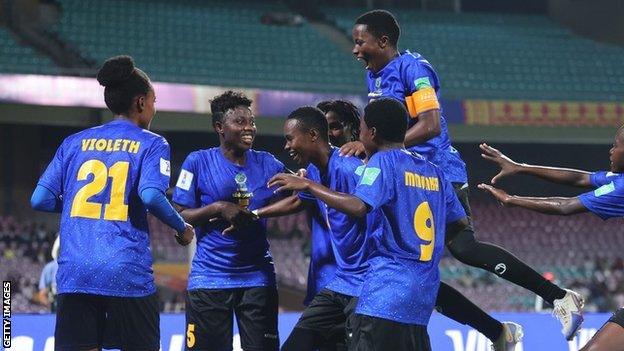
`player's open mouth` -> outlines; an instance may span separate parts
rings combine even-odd
[[[241,138],[242,141],[247,144],[252,144],[255,136],[247,134],[249,135],[242,135]]]
[[[297,161],[299,160],[299,156],[298,153],[293,150],[291,150],[289,151],[289,155],[293,160]]]
[[[365,69],[369,69],[369,63],[367,59],[363,56],[359,56],[358,55],[357,60],[363,63]]]

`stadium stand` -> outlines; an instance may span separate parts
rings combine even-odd
[[[364,71],[347,50],[339,47],[308,22],[295,26],[262,24],[261,18],[266,13],[284,11],[282,6],[272,2],[186,0],[179,2],[154,1],[60,0],[62,13],[59,24],[54,28],[65,41],[75,46],[84,57],[100,62],[111,56],[121,53],[131,54],[154,80],[208,85],[252,87],[272,89],[356,93],[364,92]],[[452,99],[503,99],[617,101],[624,86],[624,49],[615,45],[599,43],[576,35],[542,15],[522,15],[471,13],[427,12],[405,9],[394,9],[402,28],[401,48],[420,52],[432,62],[441,77],[444,97]],[[13,45],[3,45],[0,55],[11,71],[30,73],[53,73],[51,62],[36,55],[28,48]],[[326,16],[349,40],[354,19],[365,10],[354,7],[322,7]],[[12,41],[5,34],[0,32],[0,42]],[[130,21],[117,21],[120,15],[134,19]]]
[[[207,1],[192,0],[169,2],[162,1],[62,0],[62,15],[58,30],[62,37],[76,45],[84,55],[102,62],[108,57],[122,53],[131,54],[155,81],[181,82],[210,85],[256,87],[279,89],[330,91],[362,91],[363,78],[357,64],[348,53],[327,40],[307,23],[294,27],[261,24],[261,16],[267,12],[284,10],[275,4],[237,1]],[[132,21],[118,21],[118,18],[132,18]]]
[[[600,43],[574,35],[571,31],[540,15],[520,15],[471,13],[425,12],[403,9],[390,10],[396,15],[402,30],[402,37],[399,43],[400,49],[411,49],[420,53],[430,60],[441,77],[444,97],[456,99],[476,98],[505,99],[575,100],[617,101],[620,97],[619,93],[624,89],[624,67],[620,64],[624,56],[624,49],[618,46]],[[323,9],[326,15],[350,36],[354,19],[365,10],[361,9],[340,7],[328,7]]]
[[[6,27],[0,27],[0,70],[5,73],[38,74],[58,74],[58,69],[50,59],[37,53],[29,46],[20,44]]]

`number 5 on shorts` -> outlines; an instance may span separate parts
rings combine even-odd
[[[195,344],[195,337],[194,333],[195,329],[195,325],[193,324],[188,324],[187,327],[187,334],[186,332],[187,338],[187,346],[188,348],[192,348]]]

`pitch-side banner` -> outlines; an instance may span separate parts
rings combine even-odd
[[[610,316],[610,314],[587,314],[583,327],[575,339],[569,342],[565,341],[560,331],[560,324],[549,314],[520,313],[493,314],[498,319],[502,321],[513,321],[523,325],[525,334],[522,344],[517,346],[515,351],[578,351],[591,337]],[[6,350],[14,351],[54,351],[54,315],[13,315],[11,319],[11,347]],[[438,314],[434,314],[428,328],[433,350],[446,351],[490,351],[490,342],[482,335],[468,327],[456,323]],[[178,351],[183,350],[186,337],[184,314],[161,314],[161,351]],[[282,342],[287,338],[298,318],[299,313],[282,313],[279,317],[279,326],[280,338]],[[233,345],[234,350],[240,350],[240,339],[235,325]]]

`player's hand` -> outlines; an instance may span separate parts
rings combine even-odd
[[[221,205],[221,209],[220,213],[222,219],[230,223],[234,228],[224,231],[224,234],[233,230],[236,228],[242,228],[251,225],[255,220],[255,216],[251,212],[244,208],[236,204],[228,202],[223,202]]]
[[[359,141],[353,141],[345,144],[340,148],[339,153],[340,151],[340,156],[353,156],[360,157],[365,155],[365,149],[363,143]]]
[[[489,192],[501,205],[506,206],[510,206],[509,201],[511,197],[511,196],[504,191],[487,184],[478,184],[478,188]]]
[[[309,180],[303,177],[297,175],[293,175],[284,173],[280,173],[272,177],[269,181],[267,185],[270,189],[270,187],[278,186],[275,192],[288,191],[302,191],[307,189],[309,182]]]
[[[508,157],[498,150],[490,146],[485,143],[481,143],[479,146],[482,152],[481,156],[487,160],[491,161],[497,164],[501,168],[500,172],[491,179],[491,184],[495,184],[500,178],[517,173],[519,169],[520,165],[516,162],[512,160]]]
[[[175,238],[179,245],[185,246],[191,243],[195,234],[194,228],[191,224],[187,223],[185,223],[185,228],[184,232],[180,233],[178,233],[175,237]]]

